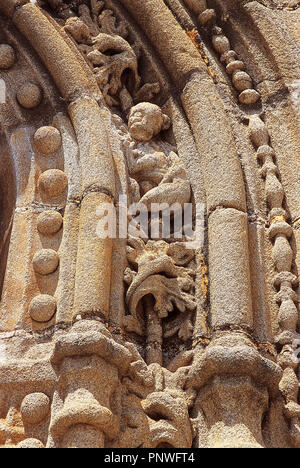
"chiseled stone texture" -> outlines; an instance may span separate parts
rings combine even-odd
[[[296,0],[214,0],[75,0],[0,0],[0,448],[58,448],[157,449],[182,448],[300,448],[300,361],[299,282],[300,260],[300,167],[299,163],[300,89],[300,2]],[[171,220],[170,232],[164,229],[168,214]],[[191,219],[181,213],[188,206]]]

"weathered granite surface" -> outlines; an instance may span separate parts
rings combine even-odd
[[[300,342],[299,303],[300,236],[300,2],[296,0],[37,0],[0,0],[0,447],[39,448],[300,448],[300,425],[299,366],[296,349]],[[142,228],[121,233],[121,217],[138,224],[140,215],[125,208],[141,202],[149,209],[162,202],[176,207],[171,237],[159,231],[157,236],[140,236]],[[203,244],[192,244],[175,230],[176,213],[190,203],[196,224],[196,208],[202,207]],[[99,234],[105,219],[116,231],[105,237]]]

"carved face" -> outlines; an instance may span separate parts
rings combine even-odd
[[[170,125],[170,118],[163,113],[159,106],[149,103],[140,103],[131,109],[128,123],[129,131],[133,139],[140,142],[145,142],[151,140],[155,136],[159,134],[162,130],[166,130]]]

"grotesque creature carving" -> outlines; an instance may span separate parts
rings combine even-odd
[[[140,85],[140,78],[137,71],[138,65],[136,56],[132,48],[126,40],[119,36],[113,36],[101,33],[92,39],[92,50],[87,55],[88,60],[92,63],[97,82],[104,95],[108,105],[118,105],[117,101],[113,98],[118,92],[122,92],[122,95],[127,94],[125,87],[122,83],[122,76],[125,71],[131,71],[134,83],[133,91]],[[107,50],[114,50],[113,54],[108,57]]]
[[[163,113],[159,106],[149,103],[140,103],[132,108],[129,115],[128,128],[129,134],[124,126],[120,126],[120,120],[116,118],[125,154],[126,154],[134,201],[144,204],[148,210],[156,208],[150,205],[165,203],[171,206],[176,203],[182,206],[190,201],[191,193],[190,183],[183,164],[174,150],[176,149],[171,145],[158,139],[153,139],[160,134],[160,132],[169,128],[171,123],[169,117]]]
[[[84,4],[78,6],[78,16],[62,5],[58,7],[60,17],[66,18],[65,29],[73,38],[91,66],[98,84],[106,102],[109,106],[116,106],[120,104],[123,111],[127,112],[133,104],[143,99],[151,100],[153,96],[160,91],[159,83],[148,83],[141,87],[141,78],[138,71],[139,50],[136,44],[131,45],[127,40],[128,33],[124,20],[118,24],[112,10],[104,9],[104,2],[92,1],[91,8]]]
[[[147,345],[146,362],[163,364],[162,351],[163,339],[177,334],[181,340],[186,341],[191,337],[193,330],[193,313],[196,307],[194,300],[194,278],[195,272],[194,251],[186,248],[180,235],[181,242],[174,242],[178,233],[170,231],[171,242],[167,235],[163,241],[165,233],[163,229],[161,235],[151,237],[159,240],[143,240],[135,233],[129,236],[127,251],[128,267],[125,272],[125,281],[129,287],[126,296],[129,315],[124,318],[124,325],[127,330],[146,337]],[[156,105],[148,103],[140,103],[132,108],[129,115],[128,129],[121,123],[121,119],[114,117],[123,143],[123,149],[127,157],[128,169],[131,183],[132,199],[139,206],[143,205],[152,216],[154,210],[165,212],[173,206],[180,211],[182,223],[182,207],[190,201],[191,189],[184,166],[171,145],[156,138],[162,130],[166,130],[171,126],[170,118]],[[146,232],[141,228],[141,233]]]
[[[122,401],[121,429],[119,437],[115,442],[115,447],[147,448],[180,447],[191,448],[194,432],[193,422],[189,417],[189,408],[192,406],[196,396],[193,391],[187,392],[183,392],[182,385],[184,380],[179,378],[180,370],[173,372],[163,369],[158,364],[152,364],[147,367],[147,376],[149,373],[152,377],[150,387],[149,384],[149,376],[144,382],[141,380],[139,385],[133,383],[129,377],[123,379],[123,385],[124,389]]]
[[[157,135],[163,130],[169,129],[170,125],[170,118],[162,112],[159,106],[145,102],[138,105],[132,108],[130,112],[128,124],[130,134],[135,141],[141,142],[145,142],[150,141],[153,137]]]

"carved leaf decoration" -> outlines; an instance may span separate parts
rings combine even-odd
[[[70,33],[75,40],[79,44],[83,42],[90,37],[90,32],[88,27],[82,20],[77,17],[73,17],[71,18],[70,18],[66,21],[65,30]]]
[[[126,268],[124,274],[124,280],[126,284],[130,285],[133,281],[137,274],[137,273],[129,268]]]
[[[156,258],[148,257],[148,262],[143,263],[139,268],[137,273],[134,277],[132,282],[128,290],[126,299],[128,304],[130,302],[133,294],[135,294],[139,286],[148,278],[160,273],[164,273],[168,278],[176,278],[177,274],[177,271],[170,257],[164,255]]]
[[[124,38],[128,36],[128,32],[125,24],[122,20],[117,26],[117,22],[116,19],[112,10],[104,10],[98,18],[98,22],[101,28],[100,27],[100,32],[103,33],[114,35],[118,35]]]
[[[184,320],[183,321],[182,316],[177,317],[173,320],[170,322],[165,323],[164,328],[164,337],[167,338],[174,336],[177,332],[180,339],[185,342],[186,341],[192,337],[194,328],[191,319],[190,314],[184,318]]]
[[[182,313],[188,311],[192,311],[196,308],[196,304],[191,295],[181,291],[177,278],[167,278],[161,275],[153,275],[144,281],[135,289],[134,293],[131,297],[129,304],[130,313],[135,317],[137,317],[137,307],[142,298],[150,294],[154,297],[155,301],[154,309],[160,318],[164,318],[168,317],[169,313],[173,311],[175,307]]]
[[[194,251],[186,249],[182,242],[170,245],[164,241],[149,241],[145,243],[142,239],[130,237],[128,241],[127,252],[127,260],[134,270],[129,267],[125,271],[124,280],[129,286],[126,296],[126,302],[129,307],[130,316],[125,317],[124,325],[127,330],[143,336],[144,320],[139,307],[143,298],[148,295],[152,295],[155,301],[154,310],[160,319],[166,318],[174,311],[179,311],[180,316],[164,324],[164,337],[171,337],[177,333],[184,342],[192,336],[193,328],[190,313],[195,310],[196,306],[193,295],[194,283],[191,277],[194,271],[185,267],[194,259]]]
[[[105,6],[105,2],[102,0],[91,0],[91,8],[93,15],[97,17],[104,7]]]

